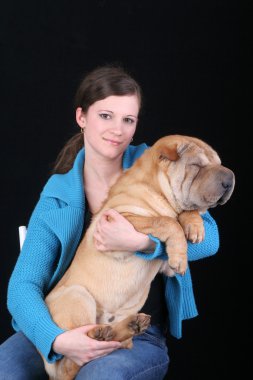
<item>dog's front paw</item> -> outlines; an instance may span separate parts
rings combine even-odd
[[[151,316],[143,313],[140,313],[135,316],[132,319],[128,324],[128,328],[132,330],[133,330],[135,336],[136,335],[143,333],[150,325]]]
[[[190,224],[186,224],[188,225],[184,226],[184,230],[186,238],[193,243],[198,243],[204,240],[205,232],[203,223],[192,223]]]
[[[183,229],[186,239],[192,242],[192,243],[196,243],[200,242],[204,240],[204,224],[199,212],[197,211],[184,211],[179,215],[178,219],[180,224]]]
[[[92,338],[101,341],[109,341],[113,340],[114,336],[115,335],[111,326],[109,325],[98,325],[89,331],[87,335]]]
[[[168,262],[169,266],[173,272],[183,275],[185,274],[187,267],[187,258],[186,256],[178,255],[174,255],[170,257]]]

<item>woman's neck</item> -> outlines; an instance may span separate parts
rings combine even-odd
[[[84,181],[92,181],[99,182],[103,186],[109,187],[112,185],[122,172],[122,162],[121,158],[118,160],[113,162],[109,161],[104,161],[94,158],[90,159],[87,157],[85,157],[84,172]]]
[[[84,170],[84,184],[86,197],[88,201],[89,206],[92,213],[96,213],[100,208],[107,196],[110,188],[116,181],[122,173],[122,158],[112,161],[108,161],[100,159],[96,157],[85,157]]]

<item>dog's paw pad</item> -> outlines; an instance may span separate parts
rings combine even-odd
[[[135,334],[139,334],[143,332],[149,327],[151,317],[148,315],[143,313],[139,313],[141,314],[137,314],[128,324],[128,327],[132,330],[133,330]]]
[[[104,326],[99,326],[92,329],[92,335],[93,339],[95,339],[101,341],[108,341],[113,340],[114,335],[112,327],[108,325]]]
[[[143,313],[141,313],[139,314],[138,315],[139,328],[140,332],[141,332],[145,331],[150,325],[151,316]]]

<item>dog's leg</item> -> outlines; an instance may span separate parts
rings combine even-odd
[[[54,290],[47,296],[46,301],[53,319],[62,328],[68,330],[88,324],[92,324],[96,323],[96,304],[94,299],[88,291],[83,287],[79,285],[74,285],[70,286],[62,286]],[[48,363],[42,355],[42,357],[46,370],[49,376],[50,380],[73,380],[81,367],[79,366],[69,359],[64,358],[54,363]]]
[[[193,243],[195,243],[200,242],[204,240],[204,227],[203,220],[200,215],[198,211],[184,211],[179,215],[178,219],[185,233],[186,238]]]
[[[143,313],[138,313],[140,314],[131,315],[119,322],[117,322],[111,325],[99,325],[94,328],[88,332],[88,336],[95,339],[100,340],[113,340],[117,341],[122,342],[122,348],[132,348],[132,337],[136,335],[142,334],[150,325],[150,316]],[[108,335],[102,333],[108,326]]]
[[[178,221],[173,218],[164,216],[154,217],[148,217],[132,215],[122,213],[133,225],[137,231],[147,234],[151,234],[153,235],[165,243],[166,247],[166,251],[168,255],[168,263],[171,269],[177,273],[184,274],[187,268],[187,243],[184,231]]]
[[[133,342],[132,337],[125,340],[126,341],[121,342],[121,348],[130,349],[133,347]]]
[[[86,324],[91,324],[96,323],[96,303],[94,299],[88,291],[83,286],[79,285],[73,285],[69,286],[62,286],[52,291],[46,298],[46,302],[47,304],[53,319],[60,327],[67,330],[82,326]]]
[[[49,380],[73,380],[78,372],[80,368],[80,367],[71,360],[67,358],[63,357],[62,359],[53,364],[47,363],[46,368],[46,370],[49,376]]]

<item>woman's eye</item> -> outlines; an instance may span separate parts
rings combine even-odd
[[[110,115],[105,113],[100,113],[99,116],[103,119],[110,119]]]
[[[124,117],[124,121],[129,124],[135,123],[133,122],[135,121],[131,118],[127,118],[129,117],[125,118]]]

